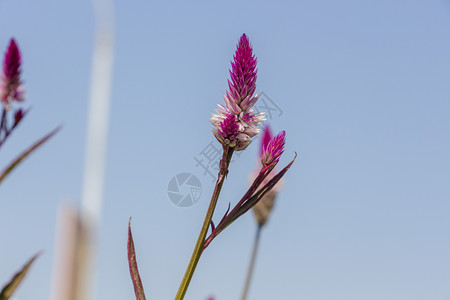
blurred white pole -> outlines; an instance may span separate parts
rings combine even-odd
[[[81,221],[86,231],[86,245],[80,245],[85,259],[85,265],[80,274],[78,290],[80,294],[79,300],[96,300],[96,289],[98,273],[97,253],[102,206],[103,191],[107,144],[108,125],[113,62],[114,34],[114,8],[112,0],[92,0],[94,10],[95,30],[95,39],[93,53],[90,96],[87,131],[86,153],[81,208]]]

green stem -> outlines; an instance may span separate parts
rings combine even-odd
[[[226,176],[228,172],[228,167],[233,153],[233,149],[225,146],[223,150],[223,154],[222,159],[220,162],[220,168],[214,191],[202,226],[195,247],[184,276],[181,283],[177,293],[174,300],[179,300],[183,299],[186,293],[188,287],[193,275],[202,253],[205,240],[208,229],[210,225],[220,192]]]
[[[241,300],[246,300],[250,284],[251,281],[254,268],[256,257],[259,244],[260,237],[262,226],[258,225],[256,233],[253,247],[252,254],[246,280],[243,292],[241,298]]]

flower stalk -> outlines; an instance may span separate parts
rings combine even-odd
[[[265,120],[264,113],[256,113],[252,108],[258,99],[258,95],[255,94],[257,73],[256,64],[257,60],[253,53],[252,48],[245,33],[240,39],[231,66],[230,74],[231,78],[228,82],[229,91],[224,94],[225,105],[220,105],[210,120],[213,126],[212,133],[221,144],[223,149],[222,157],[219,163],[219,172],[211,199],[189,262],[174,300],[183,300],[201,256],[204,250],[219,233],[250,209],[268,192],[274,187],[291,166],[295,159],[276,175],[272,177],[268,177],[278,162],[284,150],[285,134],[283,132],[268,143],[261,161],[261,170],[249,189],[230,213],[226,212],[216,228],[212,220],[222,187],[228,173],[228,169],[234,152],[246,149],[256,135],[260,133],[259,125]],[[134,286],[143,286],[136,280],[137,264],[133,261],[132,277]],[[207,233],[211,225],[211,233],[207,238]]]
[[[258,126],[264,119],[264,113],[256,113],[252,110],[252,106],[256,103],[258,96],[253,94],[256,88],[256,83],[257,73],[256,66],[257,60],[253,53],[252,48],[246,35],[244,33],[240,39],[231,65],[230,76],[232,81],[228,80],[229,91],[224,94],[225,105],[220,105],[215,114],[211,115],[211,122],[214,127],[212,131],[217,140],[223,145],[223,153],[218,176],[212,197],[192,255],[186,271],[176,295],[175,299],[183,299],[201,255],[205,247],[207,233],[210,225],[211,225],[213,233],[215,229],[212,220],[214,212],[224,181],[226,177],[233,152],[244,150],[251,142],[251,138],[259,134]]]
[[[175,300],[179,300],[183,299],[186,293],[188,287],[191,280],[204,248],[205,240],[208,229],[211,223],[215,208],[224,182],[225,178],[228,173],[228,169],[234,149],[224,145],[222,158],[220,162],[220,168],[218,176],[212,197],[202,226],[190,260],[184,276],[181,283],[175,298]]]
[[[241,298],[241,300],[246,300],[247,298],[248,293],[252,277],[256,259],[257,254],[259,246],[260,237],[261,235],[262,225],[258,225],[255,236],[254,241],[251,257],[249,266],[245,283]]]

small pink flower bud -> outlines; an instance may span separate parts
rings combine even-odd
[[[281,156],[284,151],[285,139],[285,131],[282,131],[282,132],[270,140],[268,143],[265,147],[263,145],[263,149],[261,157],[261,161],[264,167],[274,164],[276,165],[278,162]]]

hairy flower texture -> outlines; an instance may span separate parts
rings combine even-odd
[[[231,81],[228,79],[229,90],[224,95],[225,105],[218,105],[219,107],[211,117],[211,121],[214,126],[213,132],[217,139],[222,143],[227,140],[227,137],[221,136],[222,127],[225,126],[225,120],[232,120],[231,116],[235,116],[234,120],[240,133],[238,141],[233,146],[232,142],[225,145],[233,148],[237,151],[245,149],[251,142],[251,138],[257,135],[261,131],[257,128],[261,122],[265,120],[264,113],[255,113],[252,109],[258,98],[254,93],[256,88],[257,69],[256,68],[257,58],[253,55],[252,48],[246,35],[244,33],[238,43],[236,52],[231,63],[232,67],[230,71]]]
[[[262,155],[261,156],[261,163],[262,163],[264,167],[277,164],[284,150],[285,140],[285,131],[282,131],[282,132],[270,140],[265,146],[263,145]]]
[[[7,106],[9,101],[13,100],[18,101],[24,101],[24,89],[22,83],[20,79],[21,55],[18,47],[14,39],[11,39],[9,46],[5,54],[3,64],[3,69],[1,74],[0,89],[0,100]]]

